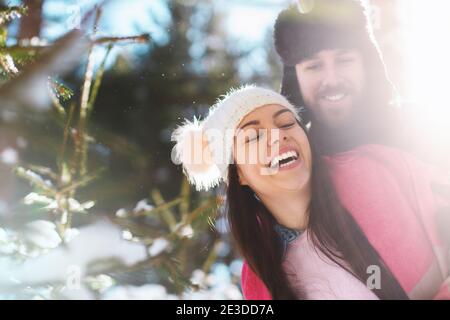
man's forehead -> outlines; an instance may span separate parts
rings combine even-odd
[[[328,56],[335,56],[347,54],[357,53],[361,52],[357,49],[351,48],[339,48],[335,49],[325,49],[306,57],[302,62],[309,60],[315,60],[327,57]]]

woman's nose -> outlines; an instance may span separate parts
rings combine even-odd
[[[273,128],[275,129],[270,129],[268,134],[267,137],[268,141],[268,146],[270,147],[274,147],[278,143],[279,146],[282,140],[283,141],[287,139],[287,137],[285,133],[281,130],[277,128]]]

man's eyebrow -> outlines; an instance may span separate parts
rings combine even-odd
[[[317,60],[321,58],[319,56],[317,52],[316,54],[308,56],[307,55],[304,59],[303,58],[301,62],[306,62],[314,60]]]
[[[337,51],[338,56],[339,55],[350,54],[354,54],[355,52],[353,50],[349,49],[341,49]]]
[[[248,122],[239,128],[241,129],[241,130],[248,126],[252,125],[256,125],[260,124],[259,120],[253,120]],[[286,112],[290,112],[293,113],[288,109],[282,109],[273,114],[272,118],[274,119],[280,115]]]
[[[355,52],[353,49],[349,48],[349,49],[344,48],[342,49],[338,49],[335,51],[337,55],[352,54],[356,53]],[[314,54],[309,56],[307,56],[299,63],[306,62],[320,59],[319,53]]]

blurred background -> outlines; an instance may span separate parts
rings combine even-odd
[[[105,0],[7,0],[0,3],[0,299],[242,299],[240,284],[241,260],[230,239],[221,204],[224,200],[220,192],[198,193],[190,189],[179,168],[171,162],[171,132],[183,119],[204,114],[217,98],[231,87],[246,83],[253,83],[279,90],[281,75],[281,65],[272,44],[272,28],[278,12],[295,1],[283,0]],[[416,133],[411,142],[411,150],[421,159],[450,171],[450,107],[447,97],[450,68],[450,47],[448,38],[450,2],[443,0],[371,0],[373,27],[391,78],[398,89],[405,106],[405,121]]]

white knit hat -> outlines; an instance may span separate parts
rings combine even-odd
[[[202,121],[194,117],[193,122],[186,119],[184,123],[176,128],[172,135],[172,141],[176,142],[172,152],[172,161],[177,164],[182,164],[184,172],[191,184],[195,185],[197,190],[208,190],[216,186],[222,181],[227,182],[229,164],[232,163],[232,155],[233,139],[236,127],[244,117],[258,107],[273,104],[281,105],[292,111],[296,118],[300,121],[299,111],[283,96],[271,90],[250,85],[246,85],[236,89],[232,89],[211,107],[207,117]]]

